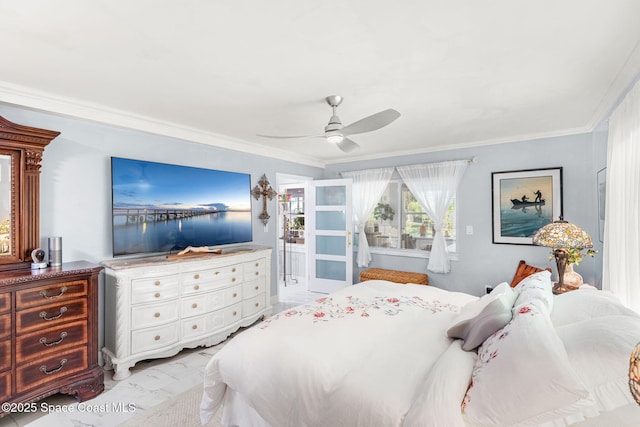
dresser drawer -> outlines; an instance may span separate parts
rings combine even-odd
[[[225,326],[225,310],[224,309],[216,311],[207,314],[206,319],[206,326],[208,331],[214,331],[219,329]]]
[[[0,293],[0,313],[4,313],[10,311],[11,304],[10,303],[10,298],[11,294],[9,293]]]
[[[140,279],[133,279],[131,282],[131,298],[133,304],[144,302],[149,302],[154,300],[171,298],[170,295],[177,296],[179,292],[179,275],[168,275],[170,276],[159,277],[155,277]]]
[[[21,310],[26,308],[60,302],[88,295],[87,294],[88,288],[88,284],[86,280],[78,280],[74,281],[64,282],[49,285],[44,287],[32,288],[16,291],[16,310]]]
[[[231,288],[226,289],[219,291],[209,293],[205,296],[207,304],[207,311],[213,311],[218,310],[235,303],[241,301],[242,297],[242,286],[238,285]]]
[[[185,318],[193,316],[205,314],[205,313],[218,310],[241,301],[242,297],[242,285],[238,285],[233,287],[213,292],[209,292],[202,295],[194,295],[183,298],[181,302],[181,318]]]
[[[157,301],[165,301],[177,298],[179,293],[179,287],[177,283],[172,286],[165,286],[161,288],[150,289],[145,292],[137,291],[132,295],[132,304],[136,304]]]
[[[248,282],[243,285],[243,298],[247,299],[265,292],[265,278],[263,277],[258,279]]]
[[[238,303],[242,300],[243,296],[242,286],[239,285],[234,287],[226,289],[225,291],[225,298],[224,305],[227,306]]]
[[[224,312],[224,324],[229,325],[233,324],[241,320],[242,316],[242,303],[240,302],[225,309]]]
[[[134,354],[152,350],[170,345],[178,341],[178,322],[162,326],[133,331],[131,335],[131,343],[132,353]]]
[[[243,276],[241,263],[216,269],[184,273],[182,277],[183,289],[182,294],[191,294],[209,291],[242,282]]]
[[[86,345],[69,351],[61,352],[21,365],[16,368],[16,392],[20,393],[43,384],[48,383],[58,378],[64,377],[83,370],[88,367],[87,349]]]
[[[265,298],[264,293],[255,297],[243,301],[242,309],[243,317],[250,316],[260,311],[265,308]]]
[[[87,319],[87,300],[83,297],[82,299],[72,300],[24,310],[16,313],[16,335],[35,330],[42,330],[45,328],[51,328],[73,320]]]
[[[141,305],[133,306],[131,319],[132,323],[132,330],[136,330],[177,320],[179,316],[179,308],[180,306],[178,301],[169,301],[164,303]]]
[[[43,330],[20,336],[16,340],[16,358],[18,363],[36,357],[42,357],[48,354],[63,351],[71,347],[82,345],[87,343],[87,321],[76,321],[53,328],[48,328]]]
[[[11,313],[5,313],[7,314],[0,315],[0,339],[10,336],[11,332]]]
[[[180,303],[181,305],[181,318],[183,318],[205,314],[208,311],[207,306],[207,302],[205,297],[201,295],[193,295],[195,296],[186,297],[182,299]]]
[[[11,372],[6,372],[4,373],[0,373],[0,402],[6,402],[11,394]],[[0,410],[0,415],[2,412]]]
[[[254,279],[265,275],[266,267],[266,262],[264,258],[259,260],[253,261],[245,263],[243,268],[244,272],[244,280],[249,281]]]
[[[0,372],[9,369],[11,366],[11,342],[8,338],[7,340],[0,341]]]
[[[200,316],[198,317],[194,317],[187,319],[181,321],[181,339],[187,339],[201,335],[207,331],[206,324],[206,316]]]

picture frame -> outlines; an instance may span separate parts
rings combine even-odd
[[[493,243],[500,244],[511,244],[532,245],[533,234],[540,228],[562,217],[563,213],[562,198],[562,166],[549,168],[496,172],[492,172],[492,197]]]

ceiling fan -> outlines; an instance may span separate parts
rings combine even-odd
[[[400,117],[400,113],[393,109],[388,109],[366,117],[349,125],[344,126],[336,113],[336,110],[343,100],[342,96],[335,95],[325,97],[326,102],[332,107],[333,112],[328,124],[324,127],[324,134],[316,135],[283,136],[261,135],[257,135],[262,137],[286,139],[293,138],[320,137],[325,138],[328,142],[333,143],[344,152],[349,152],[359,147],[359,145],[347,136],[373,131],[388,125]]]

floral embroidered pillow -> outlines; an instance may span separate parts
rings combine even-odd
[[[536,298],[527,303],[514,306],[511,322],[488,338],[478,349],[478,357],[472,375],[472,383],[465,396],[463,403],[464,418],[469,424],[486,426],[535,425],[580,412],[584,408],[594,403],[569,362],[567,353],[550,320],[546,305]]]
[[[519,305],[527,303],[537,299],[545,305],[549,313],[553,310],[554,298],[551,281],[551,272],[544,270],[533,274],[524,279],[514,288],[518,293],[518,297],[514,305]]]

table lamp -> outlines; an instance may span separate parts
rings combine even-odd
[[[631,355],[630,359],[629,380],[629,384],[632,395],[636,402],[640,405],[640,342],[634,349]]]
[[[563,278],[567,264],[568,254],[567,249],[572,248],[580,249],[593,247],[592,239],[586,232],[579,227],[564,220],[561,218],[537,230],[533,237],[533,244],[552,248],[554,257],[556,261],[558,273],[558,282],[554,284],[553,293],[559,293],[563,291]]]

